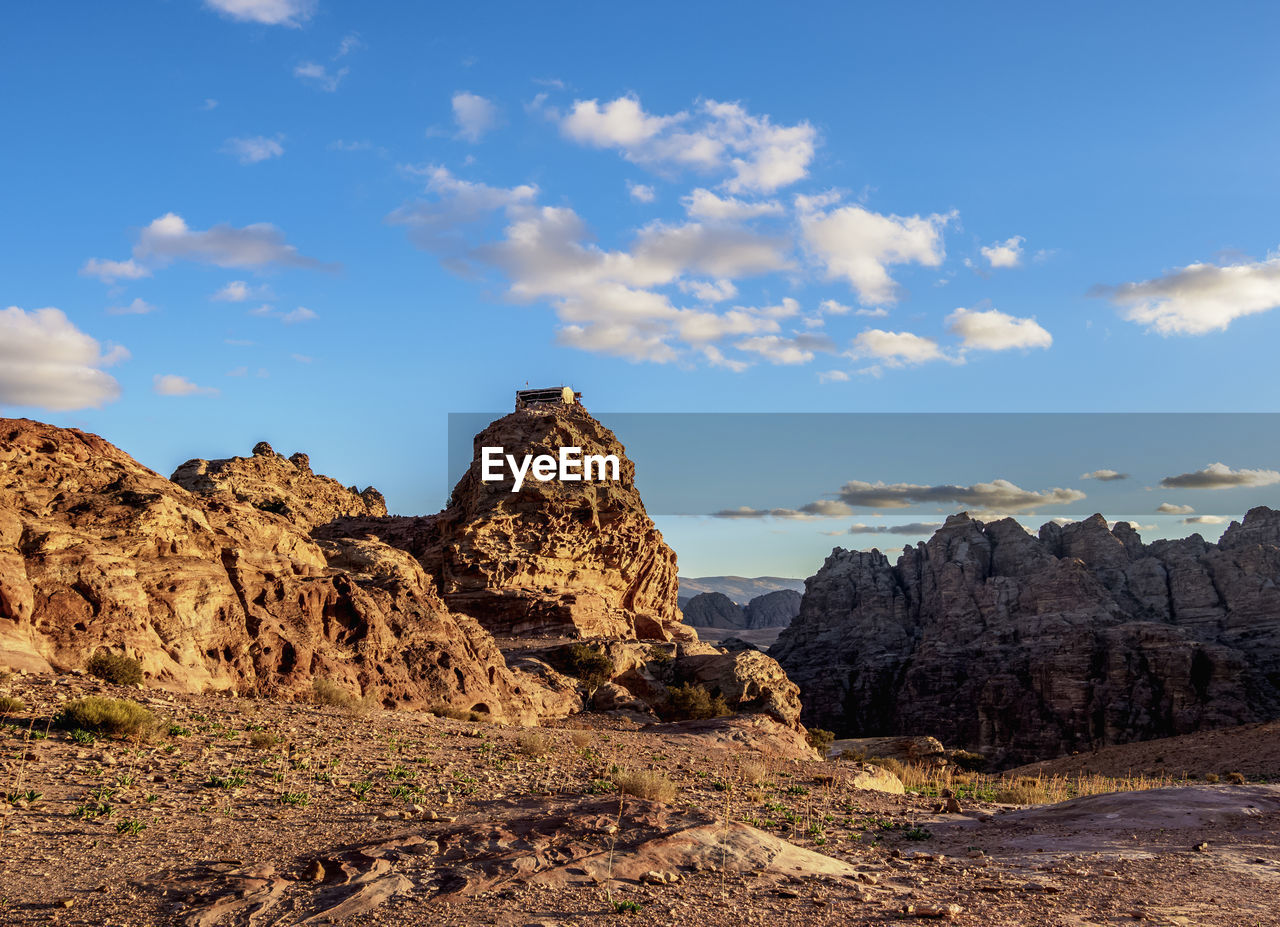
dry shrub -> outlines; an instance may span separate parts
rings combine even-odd
[[[1240,785],[1244,785],[1246,782],[1246,778],[1242,772],[1232,772],[1227,774],[1226,778],[1228,783]]]
[[[15,696],[6,696],[0,696],[0,715],[16,714],[26,710],[26,704],[23,699]]]
[[[352,715],[365,715],[376,705],[376,700],[370,696],[360,697],[353,694],[334,681],[326,678],[313,677],[312,681],[313,703],[323,706],[338,708]]]
[[[143,677],[142,667],[139,661],[120,654],[115,654],[105,651],[99,651],[90,658],[86,665],[87,672],[96,677],[117,685],[130,686],[141,684]]]
[[[539,731],[533,730],[524,730],[517,735],[516,744],[518,751],[526,756],[534,758],[543,756],[550,752],[552,748],[551,738]]]
[[[660,772],[656,770],[644,770],[642,771],[621,771],[613,775],[612,781],[622,793],[665,804],[674,800],[677,790],[675,785]]]
[[[1218,774],[1208,773],[1204,775],[1205,782],[1211,784],[1215,784],[1219,782],[1220,778]]]
[[[95,733],[118,736],[133,735],[145,736],[154,731],[157,723],[154,715],[137,703],[130,700],[111,699],[93,696],[74,700],[66,704],[56,719],[59,726],[69,729],[80,729]]]
[[[593,739],[591,733],[585,730],[573,730],[570,736],[571,743],[578,749],[585,749],[591,744]]]
[[[745,761],[740,766],[740,771],[743,781],[750,785],[759,785],[768,779],[768,768],[763,764],[756,761]]]
[[[249,734],[248,741],[249,746],[260,749],[263,749],[275,745],[276,741],[276,736],[265,731],[254,731]]]
[[[429,713],[437,717],[476,723],[488,723],[491,715],[473,710],[458,708],[441,703],[431,705],[428,709]]]

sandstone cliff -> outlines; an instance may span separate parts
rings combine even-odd
[[[548,707],[531,679],[509,672],[491,637],[468,616],[450,614],[421,565],[399,549],[357,538],[316,542],[298,526],[310,517],[286,498],[292,518],[234,500],[235,491],[198,496],[152,472],[98,436],[24,420],[0,419],[0,665],[39,670],[80,668],[101,647],[140,659],[150,684],[185,691],[216,689],[289,697],[308,693],[312,677],[324,676],[389,705],[445,705],[491,711],[499,719],[530,721]],[[252,499],[258,491],[238,474],[254,469],[238,464],[217,469]],[[262,462],[296,483],[304,478],[300,465],[272,457]]]
[[[375,537],[413,553],[436,580],[450,609],[473,616],[492,632],[507,635],[549,632],[596,638],[696,639],[696,634],[683,624],[677,607],[676,558],[646,512],[635,483],[635,468],[617,437],[578,405],[553,404],[528,406],[493,422],[475,438],[473,464],[454,489],[448,507],[436,516],[412,519],[342,518],[316,532],[321,537]],[[618,481],[541,482],[529,476],[515,493],[510,476],[499,482],[481,481],[480,448],[500,447],[513,456],[557,454],[560,447],[580,447],[583,454],[616,455],[620,463]]]
[[[1109,531],[1101,515],[1066,526],[1047,524],[1036,539],[1010,518],[985,525],[965,515],[952,516],[929,541],[906,549],[895,565],[878,552],[835,550],[807,585],[799,615],[770,651],[801,689],[804,721],[849,736],[903,734],[934,735],[948,744],[984,751],[998,762],[1017,762],[1106,745],[1266,719],[1280,715],[1280,513],[1260,507],[1229,528],[1216,546],[1198,537],[1145,544],[1126,522]]]
[[[253,449],[252,456],[213,460],[193,459],[179,466],[170,479],[192,493],[247,503],[261,510],[281,514],[306,530],[331,521],[338,517],[385,516],[387,511],[383,495],[371,486],[359,492],[354,485],[348,489],[332,478],[312,472],[308,456],[299,452],[287,458],[275,452],[267,442],[259,442]]]

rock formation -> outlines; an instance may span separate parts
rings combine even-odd
[[[1280,513],[1259,507],[1228,529],[1217,546],[1199,537],[1145,544],[1126,522],[1110,530],[1101,515],[1068,526],[1044,525],[1037,540],[1011,518],[985,524],[963,514],[950,517],[929,541],[905,550],[895,566],[880,553],[836,549],[807,584],[800,614],[770,650],[801,688],[805,723],[832,729],[840,736],[933,735],[954,746],[983,751],[997,762],[1012,763],[1113,744],[1273,718],[1280,714]]]
[[[776,627],[787,627],[799,613],[802,596],[799,592],[788,589],[782,589],[753,598],[743,609],[746,629],[756,629]]]
[[[740,629],[745,627],[743,609],[724,594],[716,592],[707,592],[695,595],[686,602],[682,609],[685,623],[694,628],[713,628]]]
[[[291,697],[309,693],[313,677],[325,677],[390,706],[446,706],[487,711],[502,720],[533,721],[541,710],[565,715],[573,703],[543,694],[531,678],[508,670],[491,637],[469,617],[449,613],[420,564],[399,549],[367,540],[314,541],[290,518],[235,499],[232,491],[197,496],[144,467],[98,436],[23,420],[0,419],[0,665],[37,670],[81,668],[99,648],[125,653],[141,661],[149,684],[182,691],[214,689]],[[321,486],[297,464],[264,454],[259,465],[233,461],[211,473],[260,500],[248,473],[283,473],[292,486]],[[311,491],[304,506],[286,497],[285,506],[303,521],[321,508],[321,493]]]
[[[697,638],[681,621],[677,606],[676,558],[647,514],[634,482],[635,468],[618,439],[579,405],[555,404],[528,405],[494,422],[475,438],[472,465],[453,490],[449,506],[439,515],[416,519],[341,519],[319,532],[320,536],[376,537],[412,552],[436,580],[450,609],[471,615],[494,633],[509,635],[551,632],[587,637],[665,640]],[[615,455],[619,461],[619,480],[567,482],[526,478],[518,492],[512,492],[512,479],[482,482],[480,455],[483,447],[501,447],[512,456],[557,454],[561,447],[579,447],[583,455]]]
[[[685,623],[696,628],[736,629],[747,630],[788,626],[800,610],[801,594],[792,590],[782,589],[755,597],[745,606],[739,606],[727,596],[718,592],[699,593],[687,600],[682,609]]]
[[[179,466],[171,476],[172,481],[198,495],[224,498],[251,505],[261,510],[283,515],[305,530],[330,522],[339,517],[385,516],[387,511],[383,495],[371,486],[360,492],[354,486],[347,488],[332,478],[313,473],[306,453],[296,453],[287,458],[275,452],[267,442],[259,442],[253,449],[252,456],[213,460],[193,459]]]

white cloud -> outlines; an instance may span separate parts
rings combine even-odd
[[[846,372],[838,369],[820,372],[818,375],[819,382],[823,383],[834,382],[846,382],[850,380],[850,375]]]
[[[483,135],[497,126],[499,117],[498,109],[494,103],[482,96],[464,91],[459,91],[452,96],[452,105],[454,120],[458,128],[458,136],[473,143],[479,141]]]
[[[1188,489],[1220,489],[1244,487],[1259,487],[1280,483],[1280,472],[1274,470],[1254,469],[1246,469],[1234,470],[1221,462],[1211,464],[1201,470],[1163,478],[1160,482],[1161,487]]]
[[[1020,265],[1025,239],[1021,236],[1014,236],[1002,242],[998,242],[980,248],[981,254],[985,257],[992,268],[1012,268]]]
[[[650,185],[640,184],[627,180],[626,185],[628,193],[632,200],[642,203],[650,203],[654,202],[656,195],[654,188]]]
[[[80,275],[96,277],[106,283],[113,283],[119,280],[134,280],[151,276],[151,272],[131,259],[119,261],[90,258],[80,270]]]
[[[732,197],[721,197],[710,191],[703,188],[697,188],[680,200],[691,218],[715,221],[743,221],[764,216],[779,216],[785,212],[780,202],[774,200],[767,200],[751,202]]]
[[[236,280],[228,283],[210,297],[212,301],[235,302],[243,302],[249,299],[270,298],[270,287],[264,284],[256,286],[248,284],[246,281]]]
[[[132,302],[124,306],[112,306],[107,309],[107,314],[118,315],[139,315],[148,314],[156,310],[157,307],[148,303],[140,298],[135,298]]]
[[[730,193],[756,192],[769,193],[805,177],[817,143],[817,131],[806,121],[793,126],[775,125],[768,116],[753,116],[739,104],[706,100],[692,113],[683,111],[665,117],[646,113],[638,99],[627,95],[601,105],[598,100],[578,100],[560,120],[561,131],[575,142],[596,147],[617,149],[629,161],[657,168],[677,167],[731,172],[722,185]]]
[[[849,481],[835,494],[836,500],[852,507],[877,508],[898,508],[916,504],[957,504],[981,511],[1013,512],[1049,505],[1067,504],[1087,498],[1084,493],[1073,489],[1057,488],[1040,491],[1024,490],[1008,480],[998,479],[966,486],[950,485],[887,484],[882,482]]]
[[[1197,515],[1182,519],[1184,524],[1192,525],[1196,524],[1215,525],[1225,524],[1230,521],[1229,517],[1209,515]]]
[[[134,258],[144,262],[165,263],[179,258],[227,268],[257,269],[275,265],[289,267],[316,268],[323,266],[320,262],[300,254],[295,246],[287,244],[281,231],[270,223],[259,223],[237,228],[223,222],[205,231],[191,230],[180,216],[172,212],[154,220],[142,230],[134,250]]]
[[[1082,474],[1080,479],[1085,480],[1095,480],[1105,482],[1124,480],[1129,479],[1129,474],[1107,468],[1103,468]]]
[[[218,100],[211,98],[205,98],[202,108],[205,111],[210,111],[217,108],[219,104]]]
[[[241,164],[252,164],[284,155],[284,149],[281,143],[281,137],[270,138],[263,136],[228,139],[223,148],[224,153],[230,154],[238,159]]]
[[[802,334],[789,338],[777,335],[763,335],[745,339],[735,343],[735,347],[743,351],[756,354],[774,365],[795,365],[808,363],[813,359],[815,350],[830,350],[830,341],[823,336]]]
[[[356,33],[351,33],[343,37],[334,56],[334,60],[342,58],[354,51],[364,48],[366,46]]]
[[[297,65],[294,70],[294,76],[317,87],[326,92],[335,92],[350,70],[347,66],[332,72],[325,65],[308,61]]]
[[[177,375],[170,374],[166,375],[154,375],[153,380],[153,390],[156,394],[164,396],[177,396],[200,395],[216,396],[219,392],[216,388],[199,386],[187,378]]]
[[[877,329],[868,329],[859,334],[853,341],[853,356],[872,358],[891,367],[920,364],[932,361],[945,359],[945,355],[934,340],[908,332],[895,332]]]
[[[289,356],[296,362],[302,364],[311,364],[315,359],[311,356],[297,353],[293,353]]]
[[[702,348],[703,355],[710,364],[715,367],[723,367],[739,373],[749,368],[751,364],[745,361],[727,358],[716,345],[707,345]]]
[[[822,301],[819,305],[819,310],[828,315],[846,315],[851,311],[851,307],[832,299],[828,299]]]
[[[738,294],[737,288],[731,280],[721,279],[713,281],[679,281],[679,288],[684,292],[689,293],[701,302],[708,303],[714,303],[732,299]]]
[[[236,21],[253,22],[269,25],[281,25],[298,28],[312,16],[316,8],[317,0],[205,0],[206,6]]]
[[[931,267],[939,266],[945,257],[942,232],[955,213],[904,217],[878,214],[857,206],[846,206],[826,212],[817,207],[818,198],[797,197],[800,225],[805,244],[810,253],[824,268],[828,279],[844,278],[849,282],[863,305],[893,303],[897,300],[898,286],[888,273],[889,266],[914,263]]]
[[[1052,336],[1032,318],[1018,318],[996,310],[979,311],[957,308],[946,320],[950,331],[962,338],[962,349],[997,351],[1015,349],[1048,348],[1052,343]]]
[[[318,318],[318,314],[308,308],[299,306],[295,309],[281,316],[281,321],[286,324],[295,324],[301,322],[310,321]]]
[[[239,366],[227,372],[225,376],[232,377],[244,377],[248,375],[248,368],[245,366]]]
[[[1096,287],[1093,294],[1106,296],[1123,309],[1122,317],[1163,335],[1180,334],[1198,335],[1226,329],[1235,319],[1280,307],[1280,254],[1269,256],[1266,260],[1221,266],[1201,263],[1188,265],[1155,279],[1112,287]]]
[[[109,347],[105,353],[95,339],[81,331],[57,308],[45,308],[26,312],[17,306],[0,311],[0,404],[37,407],[53,411],[98,407],[119,397],[120,389],[116,380],[102,369],[127,359],[129,354],[122,346]]]
[[[889,534],[912,535],[930,535],[943,525],[939,522],[915,522],[893,525],[869,525],[857,522],[849,527],[847,534]]]
[[[1194,508],[1189,505],[1172,504],[1166,502],[1161,504],[1157,507],[1156,512],[1162,514],[1167,514],[1188,515],[1194,513]]]

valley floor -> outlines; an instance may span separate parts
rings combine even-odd
[[[27,703],[0,731],[0,923],[65,925],[262,924],[342,921],[353,925],[748,924],[909,924],[941,919],[964,925],[1280,924],[1280,785],[1199,785],[1086,797],[1058,805],[1024,808],[965,799],[960,814],[941,814],[937,797],[856,789],[857,764],[795,760],[707,732],[709,726],[641,725],[602,715],[579,715],[553,728],[523,730],[404,712],[355,712],[305,705],[120,689],[83,676],[24,675],[0,684],[0,690]],[[163,720],[158,736],[144,742],[74,739],[49,724],[61,702],[90,693],[137,699]],[[647,771],[659,790],[667,780],[676,788],[669,802],[620,797],[612,780]]]

